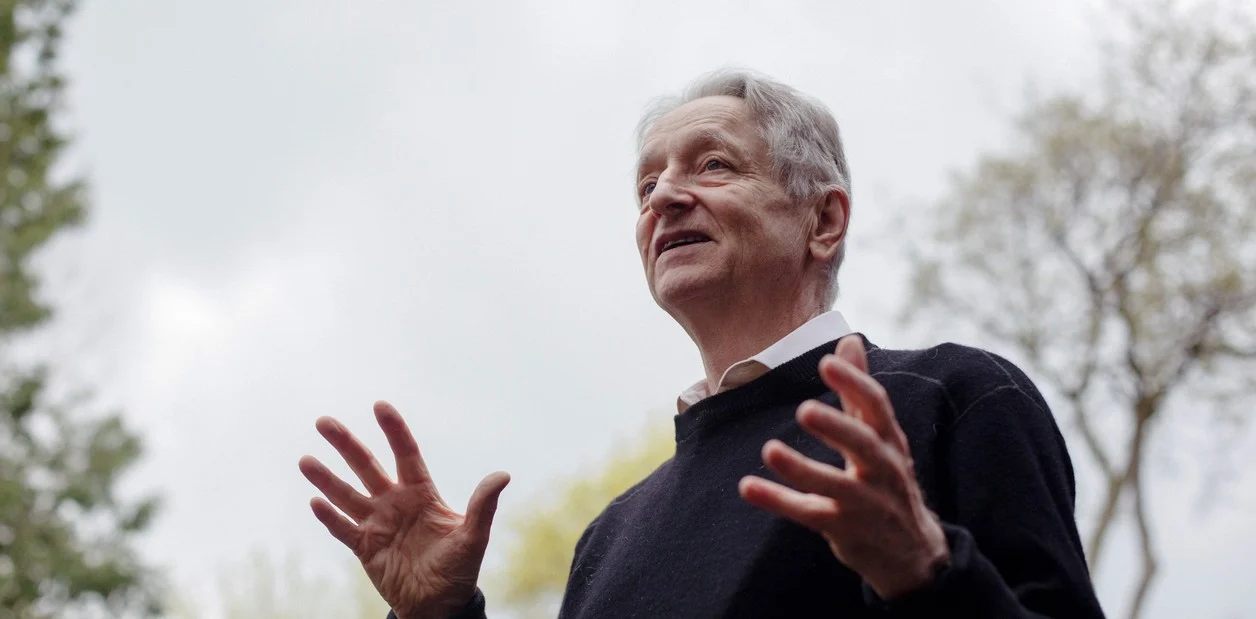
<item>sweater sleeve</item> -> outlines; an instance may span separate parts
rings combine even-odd
[[[477,587],[474,596],[464,609],[450,619],[486,619],[485,609],[486,607],[486,600],[481,590]],[[395,613],[390,610],[387,619],[397,619]]]
[[[886,603],[864,583],[865,600],[887,617],[910,619],[941,616],[1000,619],[1102,619],[1103,613],[1094,592],[1074,518],[1074,481],[1071,463],[1064,441],[1046,403],[1027,377],[1009,363],[996,361],[1010,380],[957,401],[967,403],[949,427],[940,430],[938,447],[945,450],[938,460],[941,496],[933,503],[945,505],[943,526],[951,553],[950,563],[926,589]]]

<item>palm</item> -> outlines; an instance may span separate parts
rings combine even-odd
[[[303,474],[328,497],[332,504],[318,498],[310,502],[315,514],[330,532],[353,551],[382,597],[403,618],[409,615],[450,616],[473,597],[497,499],[510,477],[498,472],[483,480],[472,495],[466,517],[455,512],[441,499],[418,450],[417,444],[395,409],[384,403],[376,404],[376,415],[397,460],[398,480],[392,481],[367,449],[335,419],[320,418],[315,426],[340,453],[370,492],[367,497],[334,475],[315,459],[306,455],[300,462]],[[336,508],[354,520],[346,519]]]
[[[465,518],[448,507],[430,490],[421,486],[399,486],[376,498],[376,511],[358,525],[363,534],[357,547],[352,548],[377,589],[399,599],[433,599],[453,584],[458,589],[473,590],[483,553],[468,552],[460,534]]]

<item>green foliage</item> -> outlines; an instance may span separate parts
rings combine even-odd
[[[131,535],[148,525],[156,508],[153,499],[128,504],[115,498],[115,486],[119,475],[135,463],[141,451],[138,439],[126,431],[117,416],[87,421],[71,420],[64,409],[43,403],[43,371],[8,377],[0,400],[0,534],[0,617],[29,618],[58,616],[58,610],[100,601],[113,610],[141,611],[149,608],[152,597],[140,584],[144,575],[126,543]]]
[[[568,481],[553,495],[524,510],[525,516],[510,521],[509,531],[514,543],[508,550],[506,564],[493,580],[502,604],[526,616],[553,617],[565,588],[576,544],[588,525],[613,499],[644,478],[672,455],[675,446],[670,424],[652,430],[627,449],[614,454],[596,470]]]
[[[115,491],[119,479],[140,456],[140,444],[116,416],[84,420],[48,395],[48,367],[20,367],[7,357],[8,347],[0,349],[0,619],[34,619],[69,616],[92,607],[114,616],[155,613],[157,605],[147,577],[128,545],[131,537],[150,523],[157,505],[153,500],[121,501]],[[85,210],[81,181],[59,177],[56,167],[68,142],[56,125],[62,104],[63,79],[54,66],[63,23],[75,6],[70,0],[0,0],[0,346],[46,322],[52,310],[37,297],[39,281],[29,262],[59,232],[82,221]]]
[[[0,175],[0,335],[38,325],[48,317],[50,309],[35,298],[38,281],[28,267],[29,258],[57,232],[81,221],[84,213],[82,183],[75,179],[57,179],[54,168],[68,142],[56,126],[56,117],[62,106],[64,80],[54,66],[63,22],[75,6],[72,0],[0,0]]]

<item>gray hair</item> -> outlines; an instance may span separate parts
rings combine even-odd
[[[709,96],[733,96],[745,101],[768,146],[774,174],[789,196],[798,203],[806,203],[826,194],[836,187],[851,195],[850,176],[837,122],[826,106],[814,99],[764,75],[744,69],[722,69],[700,76],[678,96],[660,98],[649,107],[637,126],[637,151],[641,151],[649,131],[659,119],[687,103]],[[845,255],[844,238],[827,270],[828,279],[827,302],[830,306],[838,295],[837,274]]]

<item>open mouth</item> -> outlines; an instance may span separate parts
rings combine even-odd
[[[662,246],[660,250],[660,254],[679,247],[700,243],[708,242],[712,239],[702,234],[695,233],[682,236],[666,241]]]

